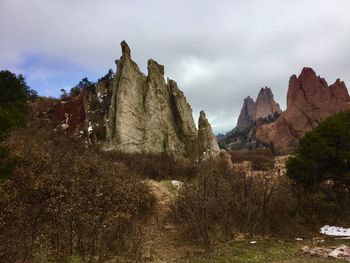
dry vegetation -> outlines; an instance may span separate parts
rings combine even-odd
[[[275,162],[274,161],[274,156],[271,150],[272,149],[267,148],[265,149],[261,148],[261,149],[257,148],[259,149],[250,150],[230,151],[229,152],[230,156],[233,163],[241,163],[245,161],[247,161],[251,162],[252,169],[254,170],[263,171],[267,171],[271,170],[274,166]]]
[[[78,255],[86,261],[92,260],[103,261],[111,257],[120,256],[137,257],[139,252],[141,238],[140,233],[142,222],[152,210],[154,199],[147,184],[143,183],[135,173],[122,164],[103,159],[98,153],[68,138],[51,133],[44,129],[39,129],[35,126],[13,133],[7,141],[7,146],[18,159],[18,166],[11,176],[0,184],[0,237],[2,241],[0,248],[0,262],[46,262],[50,261],[59,262],[64,262],[74,255]]]
[[[129,169],[130,169],[139,175],[144,179],[163,180],[174,180],[176,179],[181,181],[188,180],[195,177],[198,172],[199,165],[196,163],[192,163],[188,160],[176,159],[170,156],[165,155],[147,154],[139,154],[137,153],[133,154],[109,152],[101,152],[102,158],[124,163]]]
[[[183,186],[173,207],[173,211],[175,219],[181,226],[185,235],[189,240],[203,245],[209,249],[216,241],[221,241],[233,239],[237,236],[243,234],[249,237],[256,235],[269,235],[273,234],[286,236],[294,234],[289,232],[292,229],[284,227],[287,224],[292,224],[292,219],[289,214],[289,208],[295,205],[293,197],[289,187],[289,182],[283,179],[279,180],[271,179],[271,177],[255,177],[247,176],[246,173],[238,173],[228,169],[219,161],[211,161],[202,166],[197,177]]]
[[[268,149],[230,153],[232,161],[236,164],[251,162],[251,168],[260,172],[248,173],[243,169],[229,169],[224,160],[211,160],[205,163],[195,164],[161,155],[126,154],[111,152],[102,152],[93,146],[88,147],[79,140],[75,140],[54,130],[55,125],[49,110],[51,101],[43,99],[32,105],[34,113],[30,114],[28,126],[12,133],[3,144],[10,152],[16,168],[13,173],[0,183],[0,237],[2,241],[0,248],[0,262],[80,262],[103,262],[120,259],[135,262],[144,257],[145,246],[150,259],[183,256],[198,250],[196,245],[209,249],[219,243],[240,238],[304,237],[313,236],[322,224],[333,224],[348,227],[350,216],[350,193],[344,190],[334,190],[331,184],[322,184],[306,189],[297,185],[285,176],[270,176],[274,171],[274,157]],[[185,182],[180,190],[171,193],[154,181],[151,186],[145,182],[151,180],[177,179]]]
[[[203,165],[194,179],[185,183],[173,205],[172,212],[175,220],[181,229],[185,238],[194,243],[199,244],[209,249],[219,242],[230,240],[240,237],[251,238],[255,237],[270,238],[276,237],[280,238],[311,237],[317,234],[319,228],[325,224],[349,226],[350,210],[348,204],[349,200],[349,193],[345,191],[334,191],[328,184],[312,189],[306,189],[298,186],[285,176],[279,177],[270,176],[269,171],[262,172],[257,176],[250,176],[245,172],[239,172],[227,169],[220,161],[212,161]]]

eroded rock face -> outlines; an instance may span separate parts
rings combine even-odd
[[[266,118],[275,114],[279,114],[282,112],[278,103],[275,102],[273,94],[270,88],[266,87],[265,88],[261,88],[256,101],[255,103],[256,105],[255,120],[261,119],[262,118]]]
[[[244,99],[243,107],[242,108],[238,119],[237,126],[238,129],[243,130],[253,125],[257,120],[266,118],[274,116],[276,114],[280,114],[281,112],[280,106],[275,101],[271,89],[267,87],[261,89],[255,102],[250,96]]]
[[[242,130],[250,126],[254,123],[255,119],[256,107],[254,100],[249,96],[248,97],[244,99],[243,105],[237,122],[237,128],[241,130]]]
[[[184,95],[174,80],[164,80],[164,67],[152,59],[148,60],[148,75],[142,73],[136,63],[132,61],[130,48],[124,40],[121,44],[122,54],[120,59],[116,60],[117,70],[112,80],[105,80],[95,85],[93,91],[84,91],[82,97],[85,117],[82,121],[88,143],[101,143],[106,150],[113,150],[131,153],[150,153],[157,154],[164,153],[178,157],[189,158],[194,160],[202,159],[202,152],[209,152],[213,155],[217,155],[219,148],[211,129],[210,125],[204,115],[204,119],[200,119],[200,128],[198,132],[192,116],[192,110]],[[200,113],[202,118],[204,113]]]
[[[67,132],[68,134],[72,135],[78,131],[83,128],[83,124],[86,116],[84,109],[84,97],[81,95],[79,95],[68,101],[60,101],[54,109],[54,113],[59,122],[61,128]]]
[[[350,109],[350,100],[348,92],[344,82],[338,79],[335,83],[329,86],[325,80],[317,75],[311,68],[304,68],[299,76],[294,75],[290,77],[287,98],[287,108],[275,122],[257,127],[256,138],[263,143],[272,145],[278,153],[287,153],[293,150],[298,143],[300,138],[308,131],[315,127],[319,122],[336,113],[343,110]]]
[[[218,156],[220,151],[217,141],[215,137],[212,132],[211,126],[207,119],[205,114],[203,110],[202,112],[201,110],[198,123],[198,144],[199,156],[201,156],[205,159],[209,157],[216,156]]]
[[[122,47],[123,53],[121,59],[117,61],[117,72],[113,80],[113,91],[110,109],[108,114],[107,137],[107,142],[109,148],[125,152],[156,153],[163,153],[174,154],[175,156],[192,157],[196,156],[196,144],[197,132],[192,115],[192,110],[183,94],[178,88],[176,82],[172,80],[165,81],[164,76],[164,67],[151,59],[148,62],[148,74],[146,77],[131,59],[130,50],[125,42],[122,42]]]

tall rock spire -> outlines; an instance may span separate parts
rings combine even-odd
[[[274,116],[276,113],[280,115],[281,111],[279,104],[275,102],[271,89],[267,87],[260,89],[259,93],[255,102],[250,96],[244,99],[244,102],[238,119],[237,126],[238,129],[243,130],[253,125],[258,119],[262,119]]]
[[[217,141],[214,135],[213,134],[211,126],[207,119],[205,114],[203,110],[202,112],[201,110],[198,122],[198,134],[199,156],[203,155],[202,156],[204,160],[208,157],[214,156],[218,156],[220,151]]]
[[[148,72],[147,76],[140,71],[136,63],[132,61],[130,48],[124,40],[121,44],[122,54],[121,59],[116,61],[117,65],[117,70],[111,84],[112,88],[112,95],[111,102],[106,120],[107,140],[108,149],[132,153],[134,152],[145,153],[164,153],[178,157],[182,157],[194,159],[199,159],[198,153],[198,149],[202,149],[202,152],[216,153],[219,149],[209,123],[206,119],[204,113],[201,113],[200,124],[198,133],[195,126],[192,115],[192,110],[185,97],[178,87],[174,80],[164,80],[164,66],[151,59],[148,60]]]
[[[269,116],[273,116],[276,113],[280,114],[282,112],[278,103],[275,102],[273,94],[270,88],[266,87],[261,89],[256,100],[255,105],[256,103],[255,120],[256,120],[260,118],[265,118]]]

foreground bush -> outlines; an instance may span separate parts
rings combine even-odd
[[[176,179],[182,181],[187,180],[196,176],[198,169],[198,165],[188,160],[180,159],[175,159],[174,157],[163,154],[147,154],[135,153],[131,154],[119,152],[120,153],[106,152],[102,152],[103,158],[109,159],[111,161],[116,161],[125,164],[128,168],[136,173],[142,177],[140,178],[153,179],[158,181],[161,180],[172,180]]]
[[[294,189],[299,201],[299,213],[301,214],[302,224],[318,226],[324,224],[332,224],[346,227],[350,227],[350,193],[349,195],[350,186],[350,111],[344,111],[336,114],[326,119],[301,139],[295,155],[288,160],[287,165],[287,176],[291,178],[295,183]]]
[[[287,175],[300,185],[307,187],[317,186],[326,182],[330,183],[336,188],[345,188],[350,189],[350,111],[345,111],[334,115],[321,122],[318,126],[308,133],[301,139],[300,144],[297,149],[296,155],[288,160],[287,167]]]
[[[176,221],[182,227],[184,235],[190,240],[206,247],[210,248],[215,241],[234,238],[237,234],[242,233],[251,236],[258,234],[261,235],[271,235],[286,236],[295,234],[296,228],[289,227],[293,222],[294,218],[290,212],[295,210],[296,202],[292,194],[289,181],[282,179],[272,179],[268,176],[254,177],[248,176],[244,174],[237,174],[226,168],[226,166],[219,160],[206,163],[200,170],[196,178],[184,184],[173,206],[173,213]]]
[[[18,165],[13,174],[3,181],[0,186],[0,236],[1,240],[0,257],[0,262],[31,261],[40,258],[42,262],[53,261],[63,262],[78,255],[86,262],[94,258],[101,261],[112,256],[125,254],[137,256],[140,239],[140,229],[142,221],[152,209],[154,199],[147,185],[137,180],[138,176],[121,164],[102,159],[98,153],[94,152],[71,140],[60,136],[48,138],[48,131],[29,128],[24,131],[12,135],[8,140],[7,146],[19,159]]]

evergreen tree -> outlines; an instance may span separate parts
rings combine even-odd
[[[22,74],[17,76],[9,71],[5,70],[6,71],[0,71],[0,142],[3,141],[11,130],[16,128],[23,127],[26,121],[27,105],[27,100],[37,97],[37,93],[33,90],[29,88]],[[0,145],[0,180],[11,173],[16,163],[16,158],[12,157],[8,150],[5,147]]]
[[[287,163],[287,175],[299,184],[309,187],[329,181],[333,183],[333,185],[350,188],[350,111],[344,111],[328,118],[322,122],[315,128],[306,134],[301,140],[295,156],[289,159]]]
[[[70,96],[76,96],[80,94],[83,90],[88,88],[93,85],[93,83],[89,81],[87,77],[85,77],[76,85],[72,88],[71,88],[70,92]]]

